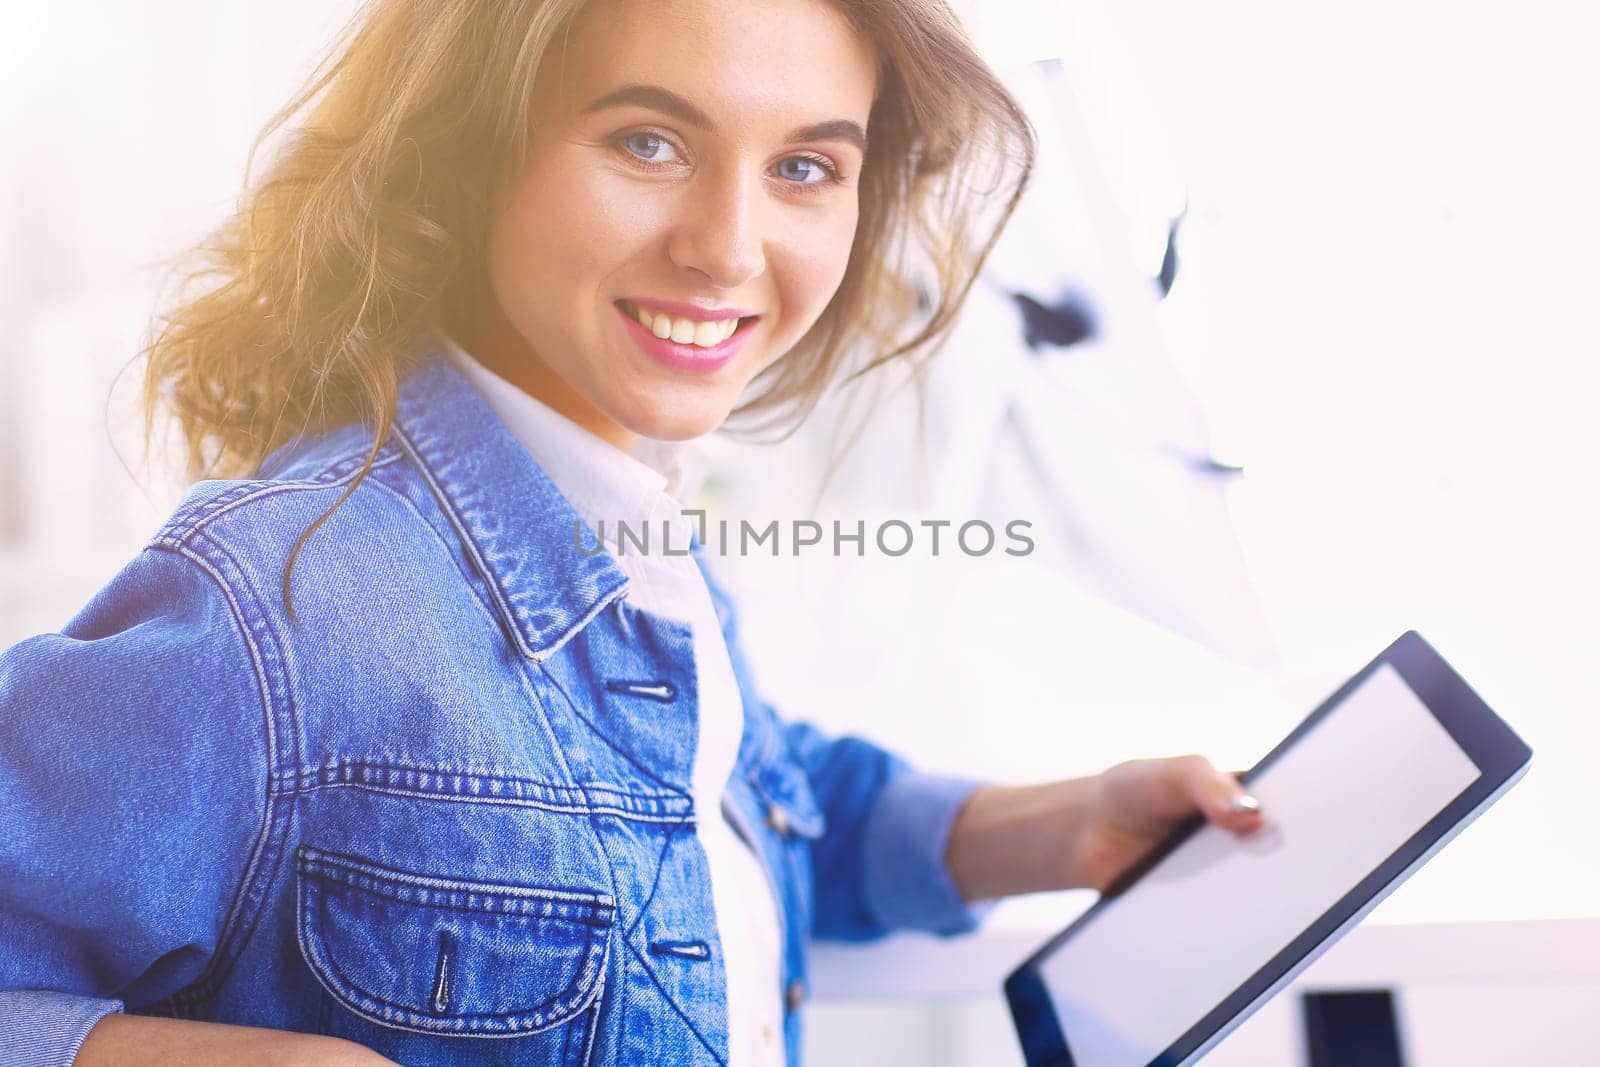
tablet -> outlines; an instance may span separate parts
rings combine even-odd
[[[1241,779],[1260,800],[1267,824],[1248,837],[1238,837],[1194,817],[1108,889],[1098,902],[1007,977],[1005,991],[1029,1067],[1175,1067],[1195,1062],[1324,951],[1526,773],[1532,752],[1418,634],[1406,633],[1311,714]]]

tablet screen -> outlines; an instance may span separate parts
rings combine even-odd
[[[1473,783],[1481,772],[1392,666],[1382,663],[1327,716],[1249,782],[1267,819],[1262,831],[1241,839],[1207,824],[1191,836],[1120,896],[1109,898],[1085,924],[1036,964],[1075,1067],[1145,1067],[1332,907]]]

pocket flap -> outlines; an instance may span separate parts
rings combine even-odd
[[[404,871],[302,845],[297,853],[299,942],[304,959],[321,984],[347,1009],[379,1025],[428,1033],[491,1037],[533,1033],[567,1022],[588,1007],[600,989],[615,909],[612,897],[594,891],[462,881]]]
[[[766,806],[768,822],[783,835],[816,839],[825,832],[825,820],[803,769],[785,749],[774,758],[752,769],[749,777],[756,794]]]

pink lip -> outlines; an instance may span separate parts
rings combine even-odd
[[[655,312],[665,312],[676,316],[689,318],[698,321],[724,321],[731,318],[744,318],[754,316],[754,312],[733,308],[708,308],[689,303],[665,301],[644,297],[625,297],[621,299],[637,308],[643,307]]]
[[[667,339],[658,338],[621,307],[616,309],[630,333],[647,355],[674,369],[710,373],[727,364],[743,346],[754,327],[755,320],[741,323],[735,332],[717,346],[704,348],[690,344],[680,344]],[[667,305],[659,305],[664,311]]]

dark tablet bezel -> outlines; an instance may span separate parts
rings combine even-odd
[[[1477,767],[1480,775],[1440,812],[1312,924],[1145,1067],[1175,1067],[1201,1049],[1236,1016],[1250,1008],[1304,960],[1371,905],[1528,765],[1532,751],[1417,632],[1409,630],[1328,698],[1240,780],[1248,785],[1328,715],[1374,672],[1386,664],[1394,668]],[[1020,965],[1005,981],[1005,992],[1029,1067],[1075,1067],[1037,966],[1205,824],[1198,815],[1181,826],[1107,890],[1102,899]]]

